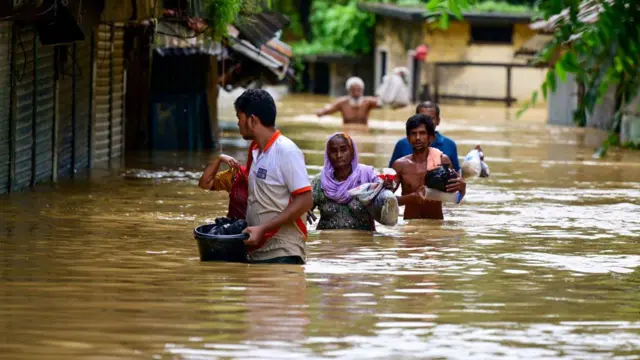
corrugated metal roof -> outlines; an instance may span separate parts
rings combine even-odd
[[[290,60],[291,48],[285,43],[275,38],[271,39],[259,48],[255,46],[247,40],[240,38],[239,30],[230,24],[228,30],[229,36],[228,38],[231,49],[236,52],[267,68],[275,74],[280,81],[287,76],[287,72],[289,68]]]
[[[157,25],[155,40],[153,45],[156,52],[161,56],[202,54],[216,56],[223,53],[223,48],[220,42],[216,42],[209,36],[203,33],[197,33],[190,28],[176,21],[160,20]]]
[[[231,48],[235,51],[245,56],[258,63],[275,71],[283,66],[283,64],[271,56],[263,52],[259,49],[254,46],[246,40],[242,40],[231,38],[230,37],[229,41]]]
[[[240,34],[240,38],[248,40],[253,45],[258,48],[273,39],[276,33],[290,23],[289,19],[285,15],[271,11],[266,11],[249,17],[241,18],[233,24]]]
[[[592,0],[581,2],[577,16],[579,21],[585,23],[593,23],[597,21],[599,13],[603,11],[603,7],[599,2]],[[569,20],[570,14],[569,9],[566,9],[558,14],[552,16],[547,20],[542,20],[535,22],[530,25],[531,29],[543,32],[552,32],[565,21]],[[613,4],[614,0],[603,0],[609,4]]]

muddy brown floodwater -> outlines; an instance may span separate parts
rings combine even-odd
[[[446,207],[445,221],[402,221],[395,227],[379,227],[379,233],[328,231],[311,231],[307,266],[200,263],[192,229],[226,213],[227,195],[199,191],[196,180],[212,154],[130,154],[124,168],[95,172],[89,180],[83,178],[0,197],[0,359],[131,359],[298,358],[404,359],[411,358],[484,359],[640,359],[640,152],[616,150],[600,161],[591,158],[598,137],[590,131],[544,126],[545,111],[535,109],[517,121],[512,110],[480,107],[444,106],[441,131],[457,141],[461,157],[477,143],[483,144],[492,178],[470,182],[464,205]],[[329,99],[293,96],[280,103],[280,128],[303,149],[312,175],[320,170],[325,137],[339,128],[339,118],[316,119],[311,113]],[[362,152],[362,162],[383,168],[397,139],[403,136],[403,124],[412,109],[374,112],[370,130],[350,129]],[[230,125],[226,127],[223,151],[244,159],[246,150],[233,147],[243,143]],[[223,108],[223,118],[234,122],[233,113]]]

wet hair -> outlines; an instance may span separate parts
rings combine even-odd
[[[426,101],[421,103],[416,107],[416,114],[418,114],[420,113],[422,109],[427,109],[431,108],[435,109],[436,115],[437,116],[439,117],[440,113],[440,109],[436,102]]]
[[[435,128],[432,117],[424,114],[417,114],[412,116],[407,120],[406,127],[406,133],[408,137],[411,131],[412,130],[424,125],[429,136],[435,136]]]
[[[249,116],[253,115],[257,117],[263,126],[268,127],[274,127],[277,113],[275,102],[272,96],[266,91],[262,89],[249,89],[245,91],[235,100],[234,105],[236,111],[242,112]]]

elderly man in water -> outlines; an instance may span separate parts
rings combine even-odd
[[[350,77],[346,83],[346,88],[348,95],[340,98],[332,104],[324,109],[316,113],[318,117],[332,114],[338,112],[342,114],[344,124],[358,124],[367,125],[370,111],[381,106],[379,99],[375,97],[368,97],[364,96],[365,85],[362,79],[355,77]]]

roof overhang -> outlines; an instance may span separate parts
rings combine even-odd
[[[237,28],[232,25],[228,25],[228,44],[233,51],[241,55],[266,68],[276,76],[278,80],[282,80],[287,76],[290,65],[291,48],[285,43],[275,38],[273,38],[259,48],[255,46],[248,40],[240,38],[240,34]]]
[[[539,32],[548,33],[552,33],[557,28],[570,18],[570,9],[565,9],[558,14],[552,16],[545,20],[536,21],[530,25],[530,28]],[[599,2],[592,0],[587,0],[580,4],[577,17],[580,22],[588,24],[589,23],[593,23],[597,21],[600,13],[603,11],[603,6]],[[603,0],[612,5],[614,0]]]
[[[156,35],[153,46],[156,53],[161,56],[192,55],[207,55],[214,56],[223,55],[223,48],[220,42],[214,41],[210,36],[205,33],[198,33],[192,29],[178,21],[166,19],[161,19],[157,24]]]
[[[343,54],[339,53],[319,53],[321,54],[305,55],[301,56],[302,60],[312,63],[331,63],[354,64],[358,63],[363,60],[363,56]]]
[[[424,7],[405,7],[391,4],[377,3],[358,3],[357,6],[360,10],[381,16],[394,18],[405,21],[416,21],[421,22],[439,16],[439,13],[428,13]],[[477,12],[471,11],[462,13],[464,21],[474,24],[512,24],[519,23],[526,24],[531,23],[531,14],[516,14],[485,12]]]

